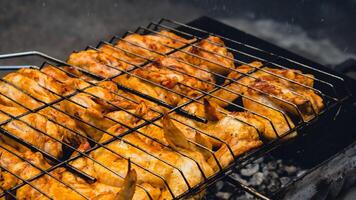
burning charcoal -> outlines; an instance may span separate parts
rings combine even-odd
[[[264,176],[263,173],[259,172],[258,172],[256,173],[252,176],[252,177],[249,182],[251,185],[257,186],[261,184],[262,184],[263,180],[264,180]]]
[[[294,175],[296,173],[297,169],[295,166],[291,165],[289,166],[285,166],[284,168],[288,175]]]
[[[259,171],[259,165],[257,164],[248,164],[246,167],[246,168],[240,170],[241,175],[248,177],[253,175],[254,174]]]
[[[220,199],[229,199],[232,194],[227,192],[217,192],[216,194],[216,198],[217,197]]]
[[[269,175],[270,171],[267,170],[263,170],[262,172],[264,176],[265,177],[269,177]]]
[[[281,184],[280,183],[277,179],[271,179],[269,185],[267,187],[268,190],[272,192],[273,192],[277,191],[280,187]]]
[[[263,183],[262,184],[258,186],[258,191],[265,191],[266,189],[266,185],[267,184]]]
[[[280,179],[281,185],[282,187],[286,185],[286,184],[290,182],[290,178],[288,177],[281,177]]]
[[[286,175],[286,171],[282,168],[278,168],[275,172],[280,176],[285,176]]]
[[[279,158],[276,162],[277,168],[282,168],[283,166],[282,160],[280,159]]]
[[[231,178],[243,184],[247,185],[248,184],[246,180],[242,178],[239,174],[235,173],[232,173],[230,176]]]
[[[277,173],[273,171],[271,173],[270,171],[270,176],[274,179],[278,179],[279,177],[278,173]]]
[[[267,169],[271,171],[276,169],[277,167],[277,166],[276,162],[270,161],[272,162],[268,162],[267,165]]]
[[[216,187],[217,191],[220,191],[224,186],[224,182],[223,181],[219,181],[216,183]]]

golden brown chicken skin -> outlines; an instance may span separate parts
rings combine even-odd
[[[120,200],[141,199],[139,198],[133,198],[136,188],[137,175],[134,169],[129,169],[125,177],[122,185],[118,186],[112,186],[100,183],[101,182],[88,183],[84,180],[69,172],[62,168],[59,168],[50,173],[52,175],[45,175],[37,179],[32,182],[33,188],[32,186],[26,185],[18,189],[16,193],[16,197],[20,199],[48,199],[47,195],[48,196],[54,199],[76,199],[80,200],[84,199],[111,200]],[[41,192],[37,191],[34,187],[40,188]],[[67,187],[68,185],[72,188]]]
[[[2,168],[1,173],[1,177],[0,184],[2,189],[9,189],[23,182],[17,178],[12,174],[14,174],[25,180],[29,179],[39,174],[41,170],[47,169],[51,166],[46,162],[41,153],[37,152],[35,153],[30,151],[20,152],[14,148],[8,145],[1,141],[0,144],[0,163]],[[31,164],[37,166],[38,168],[32,166]]]
[[[173,54],[172,55],[176,57],[180,58],[194,65],[199,66],[205,66],[212,72],[222,75],[228,74],[231,70],[235,68],[234,62],[234,58],[232,53],[228,51],[223,41],[219,37],[211,36],[195,44]]]
[[[227,90],[220,89],[214,94],[226,100],[210,99],[222,106],[226,106],[235,99],[242,96],[244,107],[250,112],[257,114],[266,125],[265,137],[272,139],[282,135],[294,128],[294,124],[290,118],[289,114],[296,115],[302,120],[307,121],[314,117],[323,107],[322,98],[313,90],[309,88],[313,86],[313,77],[307,74],[303,74],[296,70],[278,69],[266,68],[260,69],[263,65],[259,62],[253,62],[248,65],[244,65],[237,67],[235,72],[231,72],[225,82]],[[231,79],[237,80],[233,83]],[[293,132],[290,136],[296,135]],[[289,81],[284,78],[290,79]]]
[[[137,101],[135,96],[119,90],[113,82],[105,81],[107,82],[102,82],[97,86],[88,88],[83,92],[77,94],[70,98],[70,100],[65,100],[59,103],[58,107],[72,116],[79,118],[80,122],[77,123],[80,128],[86,132],[86,134],[95,140],[100,140],[101,137],[105,130],[118,123],[124,118],[128,118],[126,122],[131,120],[133,122],[128,124],[124,123],[129,126],[138,123],[140,117],[146,118],[144,117],[152,118],[156,116],[151,113],[147,115],[148,110],[145,105],[142,104]]]
[[[117,140],[105,146],[111,150],[104,148],[100,148],[92,153],[93,158],[103,164],[120,174],[126,171],[126,167],[127,159],[130,158],[133,163],[132,166],[137,171],[138,177],[138,183],[145,183],[157,188],[163,189],[164,191],[162,195],[167,196],[168,194],[170,200],[172,196],[165,187],[170,187],[172,190],[174,195],[179,195],[188,189],[187,183],[184,180],[182,174],[177,170],[181,170],[183,174],[187,179],[189,185],[194,185],[202,181],[203,177],[196,163],[196,160],[201,167],[202,165],[203,172],[207,177],[213,174],[212,170],[207,163],[203,155],[198,151],[192,150],[178,144],[173,147],[175,151],[159,144],[151,145],[153,144],[146,141],[150,139],[144,140],[142,135],[138,133],[125,135],[124,140],[128,142]],[[100,165],[94,162],[93,165],[96,173],[100,173],[102,175],[97,178],[101,181],[111,185],[115,184],[119,184],[122,180]],[[108,129],[108,132],[114,135],[117,135],[125,131],[118,124]],[[178,141],[174,131],[170,128],[164,131],[167,131],[173,134],[163,136],[167,138],[173,137],[169,141]],[[100,142],[108,141],[112,136],[105,133]],[[161,178],[166,179],[166,185],[164,182]],[[170,142],[168,146],[172,146]],[[139,146],[139,150],[136,146]]]
[[[33,113],[26,115],[18,120],[13,120],[6,124],[1,127],[9,132],[9,133],[42,150],[48,153],[54,157],[59,158],[62,156],[63,146],[62,142],[66,143],[67,145],[76,147],[87,143],[86,139],[79,134],[85,135],[82,131],[77,134],[73,132],[60,125],[66,125],[76,130],[75,126],[75,122],[70,118],[64,116],[57,113],[56,117],[57,119],[62,117],[65,121],[64,123],[56,122],[54,118],[54,120],[50,120],[47,116],[52,115],[54,111],[47,108],[39,113],[47,113],[43,115],[37,113]],[[28,149],[9,137],[2,135],[1,138],[8,144],[22,152],[28,151]]]
[[[75,70],[76,69],[70,70],[70,67],[61,67],[61,68],[50,65],[45,65],[41,70],[43,73],[64,84],[68,87],[70,87],[69,91],[70,90],[78,89],[82,89],[89,86],[89,85],[88,81],[92,81],[87,77],[83,77],[83,74],[80,74],[80,72],[72,72],[74,73],[70,72]]]
[[[123,39],[119,40],[115,46],[121,49],[124,49],[127,56],[134,58],[141,57],[152,60],[161,57],[162,54],[165,54],[171,51],[175,48],[179,48],[188,43],[190,43],[195,40],[188,40],[178,36],[171,32],[163,30],[156,34],[141,35],[139,34],[131,34],[127,36]]]
[[[132,72],[135,76],[125,75],[117,77],[113,81],[121,84],[168,103],[174,105],[175,105],[187,96],[193,98],[203,94],[199,91],[208,91],[214,88],[213,83],[215,82],[214,78],[210,73],[194,68],[189,65],[174,58],[167,57],[165,58],[159,59],[152,63],[137,69]],[[155,83],[156,84],[149,83],[148,81]],[[170,90],[176,91],[174,92],[168,90]]]
[[[236,68],[236,71],[230,73],[225,83],[227,90],[221,89],[214,93],[216,95],[228,101],[231,101],[237,98],[248,90],[253,90],[265,96],[278,105],[282,107],[287,111],[296,114],[302,114],[305,119],[310,115],[319,113],[323,106],[322,99],[313,89],[309,89],[313,87],[313,76],[309,74],[302,74],[300,71],[291,69],[276,69],[265,67],[263,71],[258,69],[263,66],[262,63],[256,61],[246,65],[242,65]],[[225,106],[229,103],[219,100],[214,100],[222,106]],[[231,80],[236,80],[231,84]]]
[[[121,61],[118,59],[110,55],[104,53],[100,51],[92,50],[84,50],[86,51],[81,51],[77,53],[72,53],[69,58],[67,62],[71,65],[82,68],[90,72],[91,73],[100,77],[107,78],[112,77],[121,73],[121,70],[128,70],[133,68],[133,66]]]

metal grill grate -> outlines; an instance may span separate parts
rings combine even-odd
[[[177,199],[194,195],[203,190],[230,172],[233,167],[246,165],[256,158],[272,150],[282,143],[282,139],[317,121],[318,117],[333,107],[340,105],[350,96],[342,78],[337,76],[237,41],[168,19],[163,19],[156,23],[151,23],[146,27],[139,27],[135,32],[127,32],[123,37],[115,36],[108,42],[103,40],[95,47],[89,47],[85,50],[106,54],[102,47],[110,47],[117,51],[123,52],[140,61],[135,63],[131,61],[112,55],[117,60],[130,66],[127,70],[110,64],[102,64],[109,70],[116,71],[113,75],[107,76],[76,66],[67,63],[38,52],[29,52],[0,55],[0,59],[16,58],[26,56],[38,56],[46,60],[39,68],[29,68],[45,76],[50,76],[42,70],[49,66],[53,66],[69,77],[82,81],[87,86],[75,88],[69,94],[60,94],[43,85],[37,83],[39,88],[54,97],[49,101],[34,95],[9,80],[1,79],[3,83],[30,99],[35,100],[39,106],[30,108],[25,106],[5,93],[0,92],[1,96],[16,104],[24,110],[21,114],[15,115],[0,109],[1,113],[7,117],[0,124],[2,134],[35,152],[40,152],[53,165],[47,169],[40,169],[30,161],[12,153],[26,163],[38,169],[40,173],[26,180],[2,166],[1,170],[8,172],[23,182],[6,189],[0,197],[5,196],[16,199],[15,191],[25,185],[29,185],[46,197],[51,197],[31,183],[35,180],[47,175],[74,191],[85,199],[90,199],[70,185],[52,175],[52,171],[63,167],[83,178],[90,183],[95,182],[95,178],[76,168],[69,163],[81,157],[88,159],[104,168],[116,176],[123,178],[119,173],[92,157],[90,153],[100,148],[105,149],[119,158],[130,159],[107,147],[111,143],[119,141],[135,148],[144,154],[157,160],[162,164],[178,171],[185,183],[187,190],[179,194],[174,193],[164,177],[134,161],[129,160],[135,167],[139,168],[162,181],[172,197]],[[228,142],[188,123],[184,119],[191,119],[202,124],[208,122],[205,118],[189,111],[188,107],[194,104],[204,105],[206,99],[215,100],[229,105],[228,110],[217,109],[223,116],[231,116],[229,111],[237,111],[250,113],[267,121],[276,135],[273,140],[266,140],[254,124],[234,116],[233,119],[254,129],[258,132],[263,145],[237,156]],[[188,129],[199,133],[226,146],[233,161],[224,167],[212,150],[188,138],[188,142],[210,154],[218,168],[212,176],[207,176],[198,161],[184,152],[170,146],[145,133],[141,128],[154,127],[161,132],[163,128],[159,121],[167,114],[175,122]],[[123,126],[126,131],[118,136],[63,109],[60,105],[64,103],[86,109],[85,105],[72,99],[80,94],[84,94],[111,106],[116,111],[123,111],[132,117],[142,121],[138,126],[132,127],[103,114],[104,119]],[[312,117],[305,118],[301,109],[295,104],[263,90],[242,83],[243,78],[258,80],[255,76],[259,71],[291,84],[314,92],[322,98],[325,106],[322,110],[316,111],[308,98],[297,92],[291,93],[308,101],[308,105],[312,110]],[[195,91],[193,96],[140,76],[137,72],[155,63],[158,57],[173,58],[199,72],[212,74],[216,78],[216,82],[207,80],[171,66],[165,66],[168,70],[207,85],[202,89],[181,81],[176,83],[190,91]],[[129,141],[124,137],[133,133],[137,134],[149,141],[190,160],[197,166],[203,178],[200,183],[192,185],[182,170],[151,152]],[[3,127],[15,121],[23,123],[32,130],[60,144],[77,155],[57,157],[21,138]],[[53,136],[28,122],[23,118],[35,113],[54,124],[91,143],[91,147],[82,151],[76,147]],[[112,95],[137,106],[141,103],[124,94],[131,94],[154,103],[155,107],[148,108],[154,115],[148,119],[119,106],[88,91],[94,87],[102,88]],[[241,102],[232,101],[216,94],[221,91],[252,101],[258,105],[272,110],[282,115],[289,129],[282,133],[278,132],[271,118],[243,106]],[[143,93],[116,80],[123,76],[130,76],[165,91],[171,95],[175,95],[184,100],[176,104]],[[68,117],[77,123],[89,127],[94,130],[112,136],[108,141],[100,142],[73,129],[45,114],[50,109]],[[162,44],[167,51],[161,52],[127,40],[127,36],[134,33],[154,35],[179,43],[178,47]],[[233,84],[266,96],[293,108],[296,112],[296,117],[291,120],[284,110],[274,107],[233,89]],[[230,72],[238,74],[238,78],[231,78],[226,75],[211,71],[197,64],[178,58],[177,54],[185,55],[210,63]],[[315,83],[314,87],[293,80],[269,70],[266,66],[276,69],[287,70],[289,66],[293,69],[298,69],[313,76],[308,76],[298,71],[294,72],[299,76],[311,80]],[[236,69],[231,69],[220,63],[192,53],[189,48],[201,50],[219,58],[228,60],[236,66],[245,65],[251,69],[246,72],[242,72]],[[204,49],[199,45],[203,40],[213,46],[226,48],[230,52],[234,54],[234,58]],[[156,55],[148,57],[118,46],[117,42],[123,42],[141,51]],[[108,81],[115,85],[125,93],[114,92],[100,85]],[[210,36],[216,36],[222,39],[226,46],[207,39]],[[162,29],[180,35],[181,39],[162,34]],[[241,187],[261,198],[265,197],[240,183]],[[85,75],[81,76],[65,69],[64,66],[77,70]],[[147,198],[152,199],[151,195],[143,185],[136,185],[146,192]],[[253,61],[260,61],[263,65],[259,67],[248,64]],[[4,145],[1,148],[11,153]],[[55,79],[59,84],[63,80]],[[282,61],[289,64],[278,64]],[[184,117],[178,117],[176,113]]]

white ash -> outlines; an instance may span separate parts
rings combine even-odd
[[[269,156],[264,158],[260,158],[256,160],[252,163],[247,165],[243,168],[239,170],[235,170],[235,172],[230,175],[229,174],[230,178],[247,186],[250,186],[259,192],[266,195],[270,194],[287,185],[292,179],[302,175],[305,171],[300,167],[293,164],[291,162],[285,161]],[[235,186],[233,183],[224,180],[216,183],[212,188],[208,190],[207,195],[207,199],[231,199],[235,200],[246,199],[255,199],[252,195],[244,191],[240,188]]]

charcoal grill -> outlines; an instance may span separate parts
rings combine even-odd
[[[193,196],[220,180],[230,181],[238,188],[246,191],[261,199],[269,199],[285,194],[288,187],[303,177],[292,180],[287,186],[270,196],[261,193],[255,189],[228,177],[229,174],[237,170],[270,152],[288,152],[283,154],[299,158],[306,155],[307,159],[303,161],[310,168],[319,165],[340,150],[351,144],[356,139],[350,131],[352,126],[352,118],[356,116],[353,112],[354,108],[352,104],[352,94],[356,88],[348,88],[356,83],[356,82],[321,65],[296,55],[243,32],[206,17],[202,17],[187,24],[168,19],[162,19],[158,22],[153,22],[145,27],[140,27],[132,32],[128,32],[122,36],[114,36],[110,41],[102,41],[95,47],[90,46],[86,48],[98,51],[103,44],[111,45],[120,40],[125,41],[125,36],[132,33],[149,34],[159,34],[158,30],[168,30],[184,38],[193,39],[193,42],[185,43],[179,48],[172,48],[169,52],[164,54],[155,52],[168,57],[177,52],[186,53],[185,48],[191,46],[198,48],[196,44],[209,36],[219,36],[225,43],[228,50],[234,54],[234,62],[236,66],[258,60],[266,66],[281,69],[298,69],[305,73],[309,73],[314,75],[315,88],[310,88],[323,98],[325,107],[318,115],[314,110],[314,117],[310,120],[303,120],[298,107],[288,102],[284,102],[296,108],[300,116],[294,120],[294,128],[289,124],[289,130],[281,135],[276,133],[276,139],[269,141],[265,140],[262,146],[236,157],[227,143],[215,137],[213,138],[227,145],[234,160],[228,167],[221,166],[212,151],[193,141],[189,141],[210,152],[219,167],[219,171],[210,177],[205,177],[198,163],[188,156],[184,155],[195,162],[204,176],[204,181],[196,185],[189,185],[183,173],[179,170],[187,185],[187,191],[177,196],[173,194],[165,180],[157,174],[141,166],[133,161],[131,163],[162,179],[174,199],[180,199]],[[235,93],[226,88],[229,84],[240,84],[237,79],[231,79],[217,73],[213,73],[217,78],[217,84],[204,81],[215,86],[211,91],[204,91],[182,83],[178,83],[200,92],[197,97],[191,97],[173,90],[167,87],[145,79],[134,74],[135,70],[155,61],[148,58],[143,57],[146,61],[139,65],[128,63],[135,67],[129,70],[124,70],[108,65],[107,66],[121,72],[120,74],[110,77],[104,77],[47,55],[41,52],[31,51],[27,52],[0,55],[0,59],[10,59],[15,62],[20,57],[39,57],[41,64],[28,66],[39,71],[46,65],[55,66],[70,76],[77,77],[75,74],[62,70],[61,66],[70,66],[99,81],[97,82],[112,80],[117,77],[126,74],[136,77],[179,96],[185,97],[187,101],[178,105],[173,105],[140,92],[132,88],[116,83],[119,88],[153,102],[170,110],[166,113],[152,109],[157,115],[151,119],[146,119],[133,113],[126,111],[128,114],[145,121],[136,127],[131,127],[109,118],[108,119],[120,124],[128,129],[123,135],[116,136],[56,107],[59,102],[66,101],[82,106],[70,98],[81,92],[92,95],[84,90],[99,85],[82,79],[90,85],[67,95],[60,95],[44,87],[43,88],[58,97],[54,102],[46,102],[37,98],[13,84],[3,79],[0,80],[13,87],[41,103],[43,105],[35,109],[24,108],[28,111],[18,116],[13,116],[7,113],[1,112],[8,116],[8,120],[1,122],[1,126],[13,120],[20,120],[33,129],[59,142],[71,152],[78,152],[77,156],[71,157],[65,156],[59,159],[32,145],[2,128],[0,130],[5,135],[34,151],[40,152],[53,163],[52,167],[46,170],[40,169],[41,173],[28,180],[24,180],[12,173],[7,169],[1,166],[2,170],[7,171],[24,182],[4,192],[0,197],[16,198],[15,193],[17,189],[24,185],[29,185],[46,197],[51,198],[30,182],[45,175],[51,176],[50,172],[60,167],[64,167],[81,177],[90,182],[96,181],[94,178],[70,165],[70,162],[80,157],[86,157],[99,164],[95,159],[91,158],[88,154],[98,148],[104,148],[124,159],[127,159],[104,146],[116,140],[120,140],[154,157],[164,163],[170,164],[139,147],[126,141],[123,137],[128,134],[136,132],[158,143],[159,141],[139,131],[139,129],[150,124],[159,126],[156,122],[166,114],[177,113],[203,123],[207,120],[188,112],[185,107],[193,102],[202,103],[203,98],[210,97],[225,101],[212,93],[220,89]],[[21,119],[24,116],[30,113],[34,113],[47,108],[52,108],[95,129],[113,136],[111,140],[104,143],[99,143],[89,137],[83,136],[93,144],[88,150],[81,152],[68,144],[52,137]],[[303,87],[307,86],[288,79],[268,71],[263,68],[256,68],[240,77],[251,77],[251,74],[259,70]],[[240,102],[229,102],[229,110],[252,112],[242,106]],[[317,159],[311,157],[310,148],[314,142],[320,144],[320,151],[314,152],[322,152]],[[319,134],[328,128],[344,132],[335,138],[335,133]],[[287,142],[282,139],[297,130],[299,136]],[[80,136],[80,134],[43,115],[52,122]],[[305,149],[304,154],[296,154],[295,149]],[[84,198],[89,199],[64,182],[63,184],[74,190]],[[107,166],[101,165],[106,169],[121,177]],[[139,104],[135,100],[122,96],[129,101]],[[125,110],[108,102],[106,102],[119,110]],[[143,186],[137,185],[146,191],[148,197],[152,198]],[[222,84],[225,79],[231,80],[228,84]],[[324,149],[334,145],[333,151]],[[197,66],[190,64],[194,68],[204,71]],[[203,134],[208,135],[200,130],[195,130]],[[261,106],[268,106],[258,101]],[[188,76],[185,72],[176,71]],[[13,101],[10,97],[0,94]],[[191,125],[184,125],[194,129]],[[276,110],[285,116],[282,111]],[[149,50],[132,43],[138,47]],[[305,176],[313,171],[311,169]],[[270,122],[274,126],[270,119],[266,119]],[[30,161],[20,158],[29,163]],[[177,150],[171,149],[180,154]],[[185,124],[175,119],[179,123]]]

